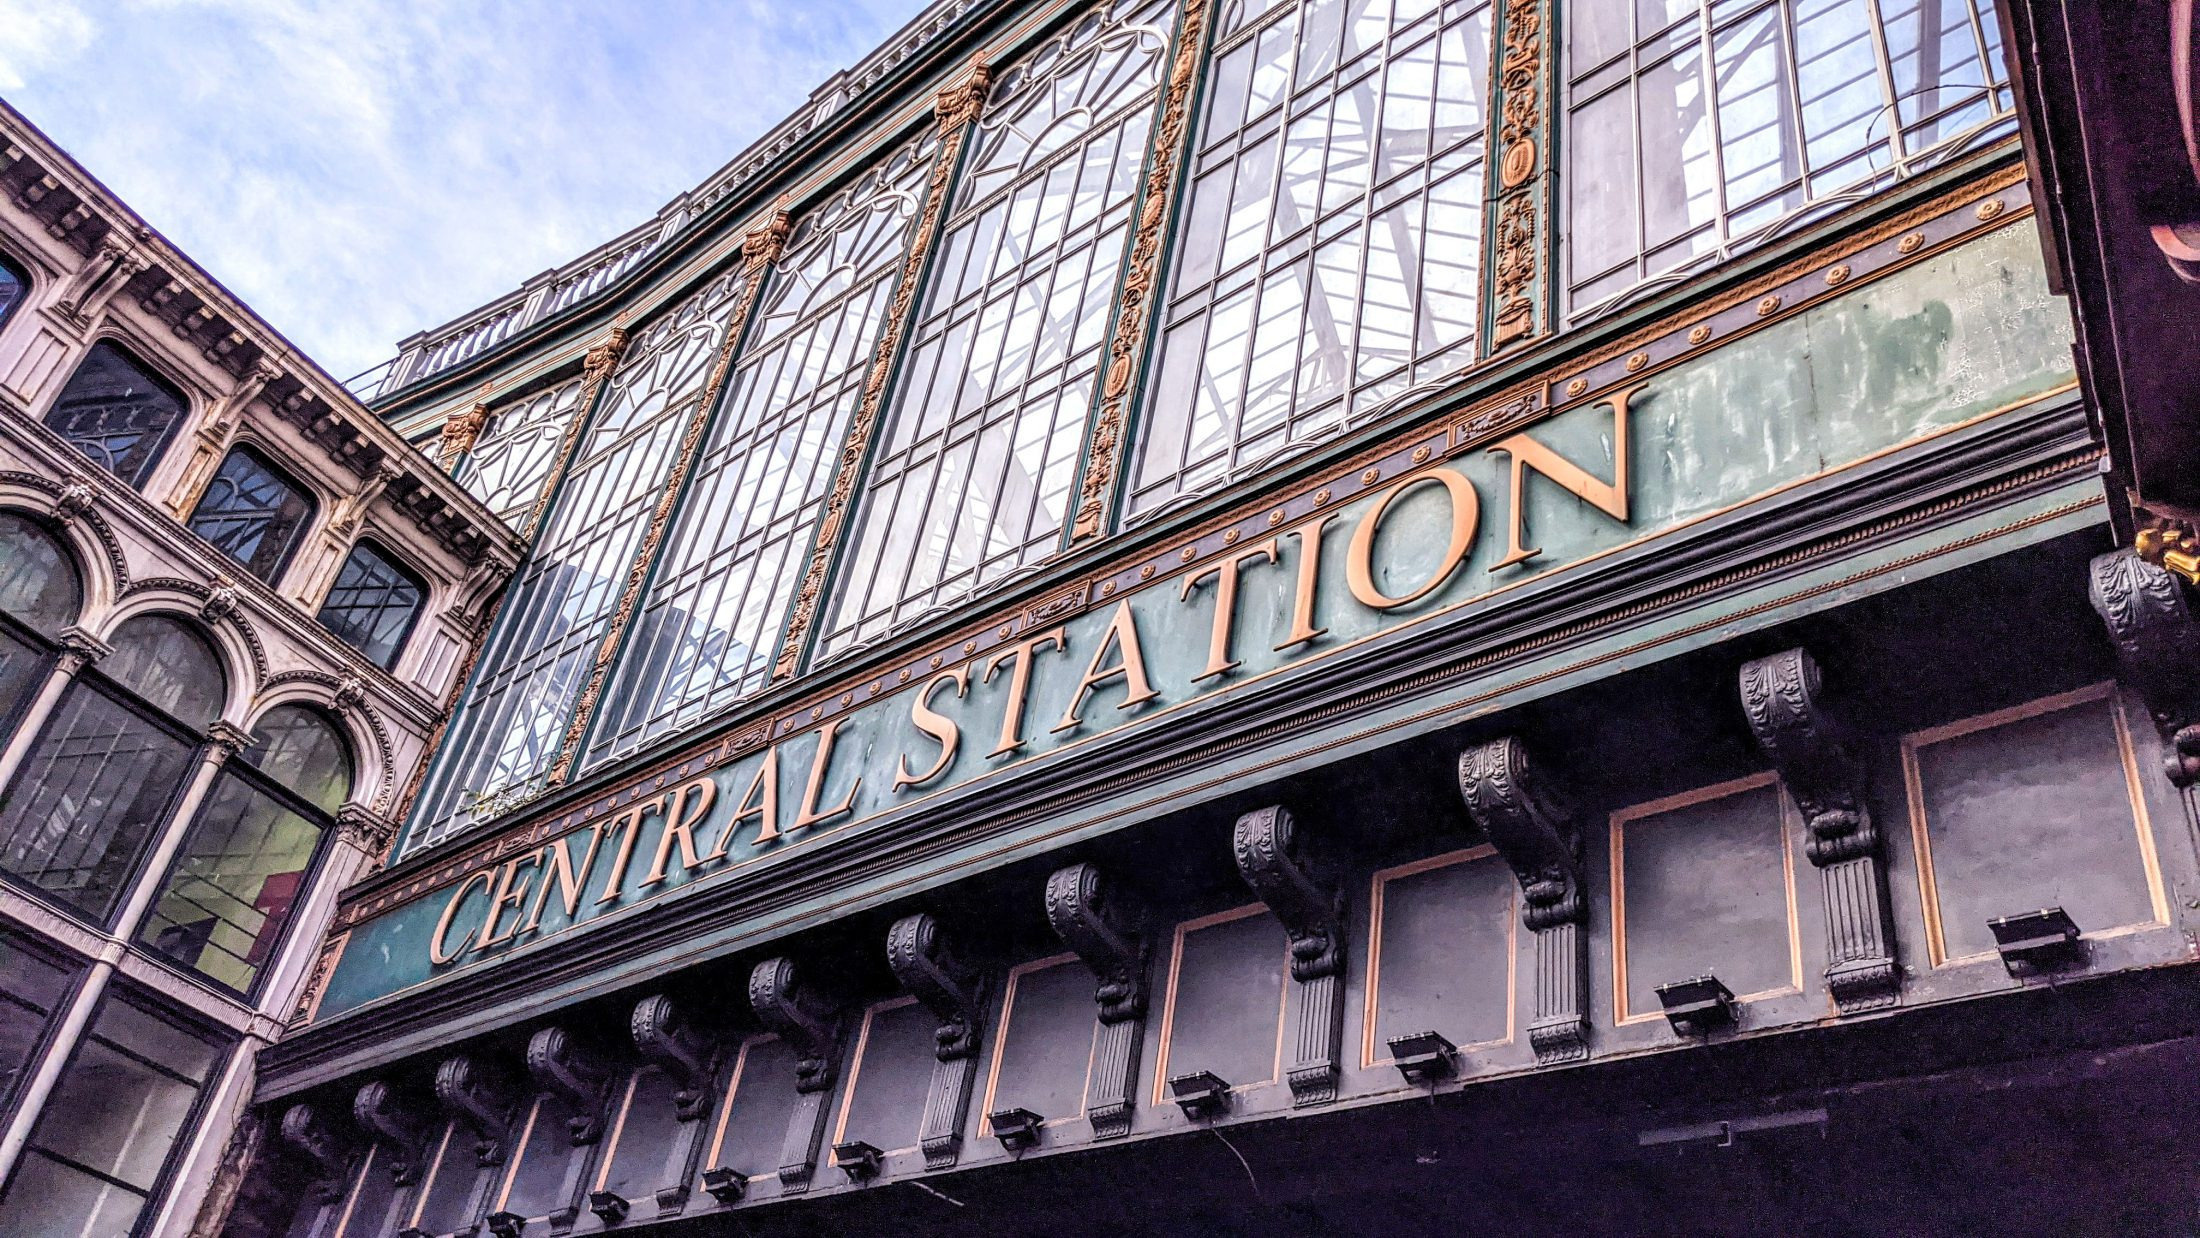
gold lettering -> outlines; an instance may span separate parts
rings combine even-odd
[[[456,889],[440,916],[430,943],[430,961],[433,966],[444,966],[455,962],[460,955],[469,949],[475,936],[475,930],[469,929],[455,949],[445,949],[445,943],[457,911],[477,882],[485,889],[493,888],[494,880],[490,869],[484,868],[468,875]]]
[[[714,780],[707,775],[685,784],[672,793],[674,806],[668,814],[667,823],[660,836],[651,868],[639,888],[645,889],[663,882],[667,877],[667,865],[672,846],[677,842],[684,870],[692,870],[703,862],[696,854],[692,830],[708,811],[717,794]]]
[[[521,866],[538,866],[543,858],[540,850],[513,858],[500,866],[482,936],[474,952],[484,952],[515,939],[522,925],[516,924],[508,931],[499,932],[498,924],[507,909],[517,910],[530,892],[527,883],[515,880]]]
[[[1526,471],[1534,469],[1618,522],[1629,520],[1629,429],[1631,401],[1648,383],[1639,383],[1603,401],[1614,409],[1614,478],[1606,484],[1525,433],[1515,434],[1487,448],[1488,452],[1504,452],[1511,458],[1507,553],[1489,569],[1493,572],[1536,557],[1541,549],[1523,547]]]
[[[1329,512],[1287,531],[1284,536],[1297,536],[1299,546],[1291,631],[1285,640],[1273,648],[1279,652],[1313,641],[1327,634],[1328,628],[1314,628],[1313,622],[1324,535],[1327,525],[1338,513]]]
[[[930,699],[935,689],[943,684],[953,682],[958,700],[966,697],[968,686],[968,663],[940,673],[927,682],[911,702],[911,720],[920,732],[932,738],[940,745],[941,751],[934,763],[921,775],[910,775],[906,753],[900,758],[892,789],[896,795],[908,787],[923,784],[941,776],[958,752],[960,739],[959,725],[954,719],[931,709]]]
[[[1470,552],[1478,524],[1478,496],[1470,480],[1448,468],[1436,467],[1402,480],[1385,491],[1363,515],[1350,543],[1347,564],[1347,582],[1354,599],[1371,609],[1387,610],[1411,604],[1429,595],[1451,576]],[[1450,540],[1441,563],[1425,583],[1398,597],[1384,594],[1375,583],[1372,558],[1374,540],[1381,521],[1391,504],[1407,491],[1427,483],[1439,483],[1449,492],[1451,512]]]
[[[623,884],[644,819],[651,813],[662,813],[667,806],[668,796],[632,806],[614,818],[608,828],[623,829],[620,845],[616,852],[606,888],[595,902],[600,905],[616,902],[621,897]]]
[[[1032,662],[1036,653],[1045,648],[1065,649],[1066,628],[1059,627],[1003,648],[988,667],[981,682],[988,685],[1004,665],[1013,664],[999,745],[987,755],[998,757],[1018,752],[1025,744],[1021,731]]]
[[[569,921],[577,916],[579,903],[601,842],[603,829],[600,824],[589,826],[590,840],[584,858],[576,869],[569,850],[573,834],[568,834],[545,846],[542,851],[546,864],[534,907],[520,932],[534,932],[537,928],[555,887]]]
[[[1179,601],[1188,600],[1195,588],[1211,575],[1216,581],[1216,598],[1211,630],[1208,661],[1204,670],[1191,679],[1194,683],[1226,674],[1240,666],[1240,662],[1230,656],[1241,572],[1244,565],[1263,558],[1271,565],[1279,561],[1279,539],[1271,538],[1266,542],[1241,553],[1234,558],[1222,560],[1187,575],[1182,582]]]
[[[776,745],[768,749],[755,775],[738,802],[734,815],[725,823],[711,851],[703,858],[707,861],[719,859],[727,854],[737,828],[743,821],[752,816],[759,818],[759,832],[754,841],[759,846],[779,837],[778,812],[779,752]]]
[[[1081,722],[1079,712],[1086,697],[1093,689],[1118,677],[1124,678],[1126,698],[1117,705],[1118,710],[1127,709],[1154,699],[1158,694],[1150,685],[1135,620],[1128,598],[1121,600],[1060,722],[1050,729],[1053,734],[1075,729]],[[1117,665],[1103,667],[1112,648],[1120,652]]]
[[[853,798],[861,783],[860,777],[853,782],[840,803],[829,809],[819,810],[816,805],[825,780],[838,729],[848,720],[844,714],[817,731],[818,741],[796,819],[789,827],[790,831],[818,824],[852,812]]]

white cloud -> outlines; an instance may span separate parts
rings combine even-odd
[[[680,0],[610,5],[512,0],[116,0],[91,8],[66,0],[0,0],[0,85],[15,105],[185,251],[331,371],[342,376],[388,357],[396,339],[455,317],[636,224],[799,106],[816,84],[873,47],[919,9],[921,0],[830,0],[798,6]]]

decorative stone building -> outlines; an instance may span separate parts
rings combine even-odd
[[[339,890],[380,863],[406,792],[521,545],[504,525],[11,110],[0,107],[0,857],[0,1234],[192,1234],[211,1183],[233,1180],[263,1132],[247,1118],[260,1053],[290,1024]]]
[[[454,323],[411,340],[359,389],[529,541],[385,867],[342,896],[294,1033],[261,1055],[257,1148],[227,1232],[307,1238],[674,1233],[2188,1232],[2183,1106],[2194,1069],[2192,935],[2200,930],[2189,596],[2183,542],[2139,534],[2130,443],[2105,430],[2092,303],[2060,295],[2088,272],[2034,216],[2044,130],[2011,77],[2003,14],[1973,0],[1704,1],[945,0],[652,222]]]

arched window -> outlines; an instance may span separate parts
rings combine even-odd
[[[273,582],[304,535],[316,508],[304,488],[289,479],[256,451],[241,446],[231,451],[205,488],[191,516],[189,527],[263,581]]]
[[[92,347],[46,415],[44,422],[100,466],[134,487],[144,484],[189,407],[183,395],[112,341],[103,340]]]
[[[419,613],[427,591],[423,581],[377,545],[362,540],[347,558],[319,612],[318,620],[334,634],[384,668],[393,667]]]
[[[536,502],[549,476],[572,419],[578,412],[583,380],[576,378],[493,410],[490,421],[470,451],[460,461],[454,475],[471,493],[515,528]]]
[[[29,279],[15,264],[0,255],[0,326],[4,326],[15,308],[27,295],[29,288]]]
[[[910,617],[966,597],[1056,550],[1068,528],[1074,476],[1101,371],[1111,308],[1128,239],[1176,5],[1166,0],[1117,0],[1040,46],[997,78],[974,133],[880,439],[846,570],[820,640],[828,655],[876,638]]]
[[[228,690],[220,659],[207,639],[179,617],[150,615],[128,620],[112,636],[113,653],[72,681],[0,802],[0,870],[67,909],[101,923],[111,918],[131,884],[148,840],[161,828],[188,779],[206,729],[220,714]]]
[[[2013,126],[2013,106],[1996,14],[1985,0],[1576,0],[1565,13],[1564,167],[1567,313],[1577,321],[1627,300],[1641,285],[1735,255],[1813,212],[1873,191]]]
[[[1245,0],[1223,7],[1170,281],[1156,378],[1146,396],[1128,506],[1136,514],[1255,466],[1287,447],[1328,435],[1351,417],[1474,360],[1477,344],[1489,36],[1488,4],[1406,0]]]
[[[12,512],[0,512],[0,743],[12,732],[21,710],[26,708],[47,671],[55,648],[52,638],[78,620],[83,600],[82,580],[59,538],[29,518]]]
[[[349,746],[335,722],[310,706],[282,705],[269,710],[252,732],[252,742],[239,759],[227,763],[189,830],[145,922],[136,930],[139,944],[237,993],[249,993],[280,945],[294,907],[306,888],[322,839],[334,824],[333,814],[349,796],[354,773]]]

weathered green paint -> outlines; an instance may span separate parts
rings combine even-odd
[[[1194,683],[1208,657],[1213,581],[1179,599],[1185,574],[1213,572],[1203,563],[1092,607],[1063,625],[1065,650],[1034,656],[1021,753],[990,758],[1005,712],[1009,670],[984,683],[992,654],[975,660],[966,698],[940,686],[931,703],[962,725],[961,751],[938,778],[896,794],[891,784],[901,759],[922,772],[939,748],[911,724],[910,706],[921,680],[846,714],[814,803],[850,809],[811,829],[793,830],[818,742],[816,731],[788,732],[777,747],[780,838],[759,848],[755,818],[743,821],[722,858],[685,869],[674,846],[666,880],[642,891],[666,822],[662,813],[644,818],[618,897],[605,897],[613,866],[598,859],[573,918],[551,897],[537,928],[485,952],[454,949],[482,927],[490,879],[476,878],[455,910],[446,942],[458,961],[431,967],[430,940],[458,885],[447,885],[355,926],[320,1002],[324,1019],[445,974],[481,965],[590,921],[604,921],[742,866],[770,863],[793,847],[862,847],[866,827],[1113,730],[1157,724],[1174,710],[1221,692],[1247,692],[1343,647],[1500,604],[1505,589],[2022,402],[2070,382],[2068,316],[2047,292],[2030,224],[2015,224],[1648,378],[1631,404],[1631,511],[1623,524],[1533,473],[1526,482],[1527,544],[1542,548],[1538,558],[1492,572],[1504,551],[1511,471],[1508,457],[1480,449],[1434,465],[1464,476],[1479,498],[1481,522],[1470,556],[1421,602],[1387,611],[1360,605],[1345,586],[1347,546],[1373,495],[1338,503],[1324,539],[1315,617],[1326,638],[1278,653],[1290,625],[1301,540],[1282,536],[1279,562],[1245,567],[1232,653],[1244,663],[1233,675]],[[1451,525],[1447,490],[1426,484],[1393,502],[1374,545],[1375,583],[1392,595],[1418,587],[1440,563]],[[1077,726],[1055,733],[1121,602],[1128,602],[1157,699],[1125,709],[1120,677],[1090,693]],[[1533,437],[1600,479],[1613,477],[1613,403],[1576,406],[1533,428]],[[767,758],[760,749],[709,772],[716,801],[694,832],[697,852],[708,853]],[[614,811],[561,837],[576,865]],[[530,893],[502,922],[507,929],[535,907],[541,865],[518,870]],[[671,777],[637,792],[644,802],[683,785]]]

